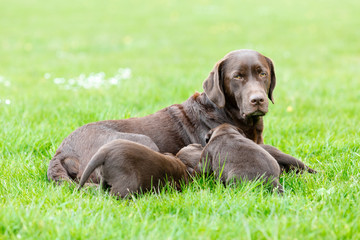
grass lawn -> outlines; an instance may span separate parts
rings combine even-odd
[[[339,1],[332,0],[310,1],[237,1],[233,0],[167,1],[163,0],[147,1],[66,1],[13,0],[0,1],[0,239],[256,239],[360,239],[360,104],[360,19],[359,14],[360,0]],[[316,175],[306,174],[302,175],[286,174],[280,178],[286,193],[281,197],[251,183],[232,188],[225,188],[212,180],[200,179],[184,188],[183,192],[167,191],[157,195],[147,194],[132,200],[116,200],[103,191],[90,188],[78,192],[74,186],[67,185],[57,186],[47,181],[46,174],[49,161],[62,140],[78,127],[93,121],[143,116],[175,103],[181,103],[196,91],[202,92],[202,83],[216,62],[229,51],[242,48],[254,49],[273,59],[277,76],[277,86],[274,92],[275,101],[265,119],[264,141],[298,158],[318,171]],[[78,85],[84,79],[96,81],[96,87]],[[105,84],[98,79],[107,80]]]

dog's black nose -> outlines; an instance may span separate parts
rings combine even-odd
[[[253,94],[255,95],[251,95],[250,98],[250,103],[253,105],[260,105],[264,103],[265,99],[262,95],[258,94]]]

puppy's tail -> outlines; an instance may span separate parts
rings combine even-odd
[[[78,190],[81,189],[88,179],[89,177],[96,168],[103,164],[104,164],[106,157],[106,153],[100,149],[94,154],[94,155],[89,162],[82,175],[79,183],[79,187]]]

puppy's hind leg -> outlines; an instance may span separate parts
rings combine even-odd
[[[76,179],[79,171],[79,160],[75,158],[66,158],[61,161],[61,162],[64,168],[66,169],[68,176],[70,176],[71,179],[79,181]]]
[[[56,156],[50,161],[49,165],[47,175],[49,181],[54,181],[59,184],[64,181],[71,182],[76,179],[79,169],[79,164],[77,159],[69,158],[65,158],[61,159],[60,157]]]

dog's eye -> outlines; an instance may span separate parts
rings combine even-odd
[[[234,79],[241,80],[245,79],[244,78],[243,75],[238,74],[234,76]]]
[[[267,73],[266,72],[262,72],[258,75],[261,77],[266,77],[267,75]]]

